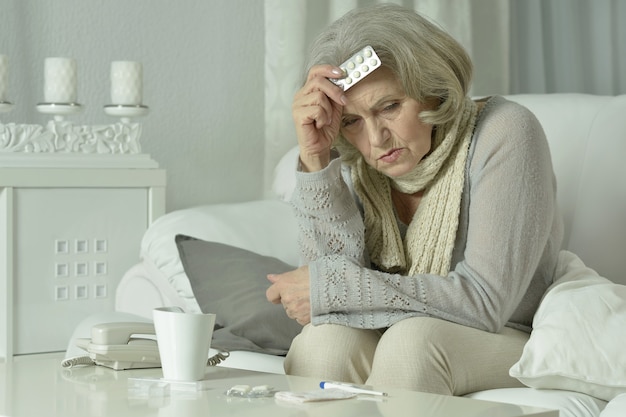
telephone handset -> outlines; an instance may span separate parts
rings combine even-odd
[[[161,367],[160,358],[153,324],[145,322],[117,322],[99,324],[92,327],[91,334],[91,339],[76,339],[76,345],[87,352],[91,360],[98,365],[109,367],[116,370]]]
[[[62,361],[62,366],[68,368],[78,365],[102,365],[117,370],[132,369],[155,368],[161,367],[160,359],[154,325],[148,322],[117,322],[97,324],[91,328],[91,339],[79,338],[75,340],[76,345],[87,352],[88,356],[69,358]],[[229,352],[225,351],[216,354],[207,360],[207,366],[214,366],[220,363],[229,356]]]

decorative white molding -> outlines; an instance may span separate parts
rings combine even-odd
[[[45,126],[29,124],[18,124],[14,123],[4,124],[0,123],[0,153],[68,153],[91,154],[141,154],[140,138],[142,129],[141,123],[132,123],[125,120],[117,123],[106,125],[76,125],[66,120],[51,120]]]
[[[0,152],[0,170],[3,168],[95,168],[138,169],[151,169],[158,168],[159,164],[148,154],[110,154],[55,152],[26,153],[22,152]]]

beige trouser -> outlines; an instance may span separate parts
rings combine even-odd
[[[285,361],[286,374],[314,377],[323,380],[336,380],[377,386],[396,387],[440,394],[457,395],[488,389],[523,386],[517,380],[508,375],[509,368],[520,358],[523,348],[529,337],[527,333],[509,328],[504,328],[501,333],[491,333],[434,318],[418,317],[400,321],[384,331],[359,329],[329,324],[317,326],[307,325],[294,340]]]

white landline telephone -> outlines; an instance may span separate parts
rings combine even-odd
[[[65,367],[70,367],[76,365],[97,364],[117,370],[144,368],[155,368],[161,366],[159,353],[153,324],[146,322],[117,322],[113,323],[105,323],[94,325],[91,330],[91,338],[80,338],[75,340],[76,345],[87,352],[88,357],[80,357],[67,359],[61,364]]]
[[[80,356],[63,360],[62,366],[67,368],[79,365],[101,365],[116,370],[154,368],[161,367],[159,352],[156,338],[154,324],[146,322],[117,322],[97,324],[91,328],[91,339],[81,338],[75,340],[76,345],[87,352],[89,356]],[[229,352],[220,352],[208,359],[207,365],[212,366],[219,364],[229,356]]]

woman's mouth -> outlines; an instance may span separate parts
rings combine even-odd
[[[401,155],[402,151],[402,148],[396,148],[398,149],[393,149],[387,153],[378,158],[378,160],[383,162],[386,163],[392,163],[396,161]]]

